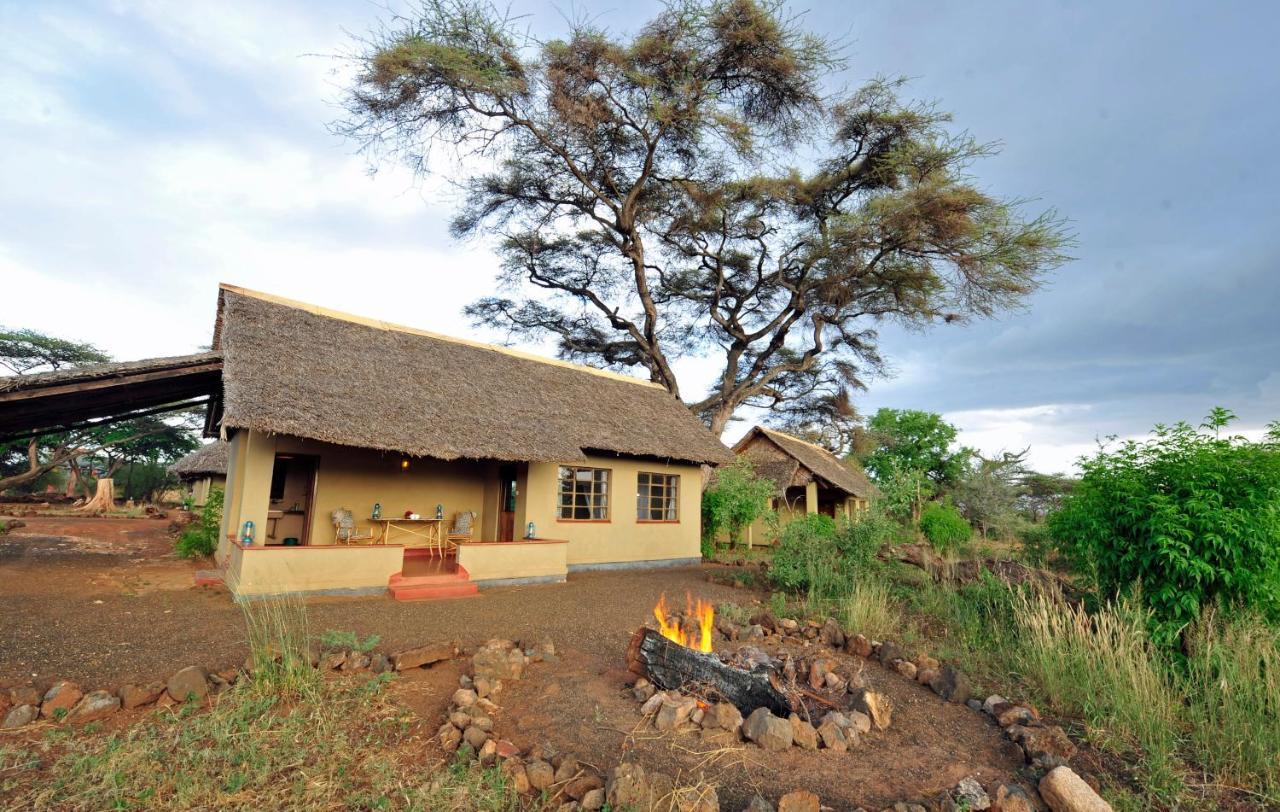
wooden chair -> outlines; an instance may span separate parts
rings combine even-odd
[[[331,512],[331,518],[336,530],[335,542],[339,544],[349,544],[370,541],[374,538],[374,531],[371,529],[367,531],[356,531],[355,523],[351,510],[340,508]]]
[[[456,548],[458,543],[471,541],[474,533],[474,526],[475,512],[467,511],[454,514],[453,524],[446,537],[447,545],[451,548]]]

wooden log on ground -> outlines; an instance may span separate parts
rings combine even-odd
[[[635,631],[628,648],[627,663],[630,672],[647,678],[660,688],[666,690],[692,689],[716,694],[734,705],[746,716],[760,706],[784,718],[796,708],[796,702],[781,689],[781,680],[774,670],[761,666],[749,671],[726,665],[712,654],[705,654],[670,641],[655,630],[646,627]]]

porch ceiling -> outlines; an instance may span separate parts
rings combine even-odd
[[[116,364],[104,364],[26,376],[16,376],[0,379],[0,441],[89,426],[98,422],[205,406],[221,395],[221,354],[207,353]]]

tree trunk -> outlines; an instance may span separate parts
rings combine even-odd
[[[648,678],[657,686],[665,690],[690,689],[714,694],[733,704],[746,716],[759,707],[765,707],[775,714],[785,718],[796,708],[796,702],[781,690],[781,678],[774,670],[762,667],[749,671],[725,665],[714,654],[705,654],[680,645],[664,637],[655,630],[645,627],[634,633],[627,652],[627,665],[631,672]]]
[[[114,509],[114,487],[113,480],[107,476],[97,480],[97,489],[94,497],[79,509],[83,511],[99,513]]]

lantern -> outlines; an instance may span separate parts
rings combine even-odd
[[[531,520],[528,524],[525,538],[530,539],[535,538],[535,524]]]
[[[241,539],[243,545],[248,546],[253,545],[256,535],[256,527],[254,522],[250,520],[246,520],[243,524]]]
[[[380,519],[382,507],[380,503],[374,503],[372,510],[372,518],[376,520]]]
[[[435,510],[435,518],[442,521],[444,512],[443,505],[438,503]]]

